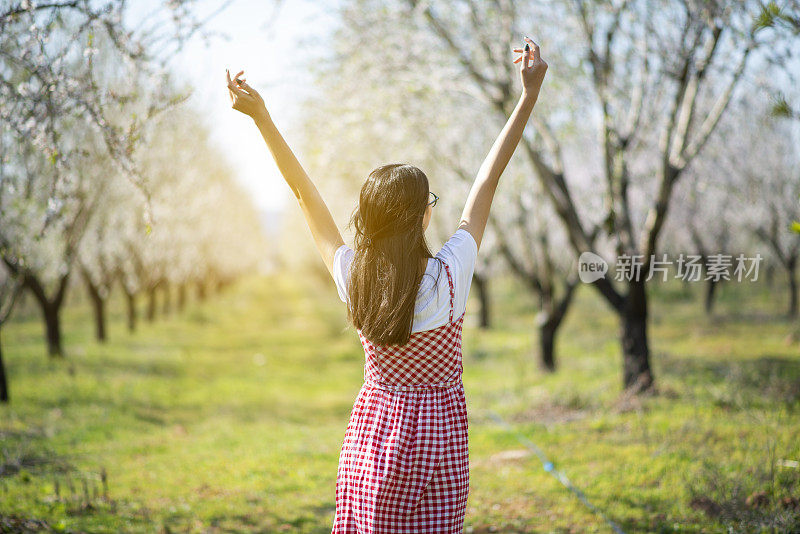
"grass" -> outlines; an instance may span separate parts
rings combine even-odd
[[[119,302],[112,302],[108,344],[93,342],[88,305],[74,297],[64,314],[66,360],[53,362],[46,357],[39,317],[27,305],[1,334],[12,387],[12,405],[0,407],[0,532],[23,521],[66,532],[331,532],[338,455],[349,414],[363,378],[363,352],[354,331],[346,326],[344,307],[327,281],[276,276],[244,280],[223,293],[127,334]],[[717,315],[706,318],[699,300],[700,287],[655,287],[651,296],[651,351],[658,389],[655,395],[634,399],[621,398],[621,358],[617,337],[618,321],[593,291],[582,287],[558,339],[558,373],[546,376],[536,365],[533,299],[511,280],[500,280],[493,289],[494,330],[475,329],[476,300],[470,303],[464,333],[464,380],[469,412],[471,488],[465,525],[467,532],[611,532],[607,525],[559,484],[515,437],[489,417],[490,410],[501,414],[522,435],[535,442],[586,496],[627,532],[799,532],[800,461],[800,343],[789,334],[798,327],[778,317],[783,296],[779,289],[731,284],[720,289]]]

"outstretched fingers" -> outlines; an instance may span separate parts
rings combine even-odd
[[[520,62],[524,59],[530,60],[530,49],[515,48],[513,51],[521,54],[521,56],[517,58],[512,62],[516,64]],[[521,66],[525,67],[529,66],[527,60],[526,63]]]
[[[525,40],[532,49],[533,54],[533,59],[534,63],[535,63],[541,60],[540,53],[540,49],[537,43],[527,36],[525,36]]]
[[[228,69],[226,69],[226,82],[228,90],[229,97],[233,105],[235,102],[235,96],[232,90],[231,89],[231,79],[230,74]]]
[[[534,43],[532,46],[532,55],[534,63],[541,61],[540,50],[540,49],[539,45]]]
[[[532,41],[530,41],[529,46],[533,50],[529,50],[530,56],[532,56],[533,64],[541,60],[540,51],[539,45]],[[519,63],[524,58],[526,53],[523,48],[513,48],[512,51],[516,53],[521,53],[522,55],[514,60],[513,63]]]

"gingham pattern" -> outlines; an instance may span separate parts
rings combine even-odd
[[[336,487],[336,508],[332,534],[441,534],[462,533],[469,487],[468,428],[462,373],[461,337],[464,314],[453,322],[454,288],[449,268],[445,263],[450,291],[450,313],[448,323],[432,330],[413,333],[408,343],[401,347],[383,347],[372,344],[358,331],[365,352],[364,383],[355,401],[340,453]]]

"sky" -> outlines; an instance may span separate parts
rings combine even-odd
[[[308,47],[318,36],[323,42],[332,29],[335,21],[331,2],[300,0],[234,0],[231,4],[208,21],[205,29],[213,33],[224,33],[226,37],[212,36],[207,44],[201,37],[194,37],[173,60],[173,73],[192,87],[191,106],[207,114],[206,121],[212,128],[212,140],[221,147],[236,176],[252,195],[255,205],[262,211],[284,211],[292,196],[289,188],[281,176],[266,145],[250,118],[232,109],[225,82],[225,69],[230,68],[231,76],[244,69],[248,84],[257,89],[264,99],[271,117],[292,148],[292,138],[288,133],[303,97],[313,93],[306,64],[310,61]],[[135,3],[130,16],[135,20],[164,0],[149,0]],[[198,0],[197,13],[202,17],[217,10],[223,2],[219,0]]]

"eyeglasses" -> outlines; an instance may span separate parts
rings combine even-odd
[[[428,205],[435,206],[439,198],[435,193],[431,192],[428,193],[434,197],[434,198],[430,203],[429,201]]]

